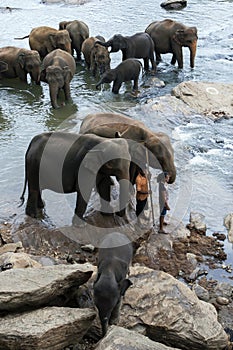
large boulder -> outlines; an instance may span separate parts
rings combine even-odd
[[[0,349],[9,350],[60,350],[72,344],[75,344],[79,342],[87,331],[96,315],[94,311],[89,309],[66,308],[60,307],[46,307],[44,308],[20,314],[9,315],[1,318],[0,323]]]
[[[128,289],[124,299],[121,311],[121,317],[119,325],[126,328],[143,332],[153,340],[163,343],[169,346],[175,346],[181,349],[194,350],[218,350],[225,349],[228,342],[228,337],[220,323],[218,322],[216,310],[213,305],[202,301],[183,283],[174,278],[170,275],[161,271],[156,271],[139,266],[131,267],[130,274],[130,279],[134,284]]]

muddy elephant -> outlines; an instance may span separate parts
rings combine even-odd
[[[99,41],[99,38],[95,37],[88,37],[83,43],[81,48],[82,54],[83,52],[84,59],[88,68],[95,77],[97,73],[100,75],[104,73],[107,69],[110,69],[110,60],[111,62],[110,55],[108,49],[102,46],[95,42]],[[100,40],[104,42],[104,39]]]
[[[76,20],[72,21],[63,21],[59,23],[59,29],[66,29],[69,33],[71,39],[71,43],[72,55],[74,55],[74,51],[76,52],[76,56],[79,61],[81,58],[81,49],[83,41],[89,37],[89,28],[87,24],[82,21]]]
[[[166,20],[152,22],[146,29],[145,32],[149,34],[153,40],[157,63],[161,61],[161,54],[171,53],[173,54],[171,62],[174,66],[177,60],[179,68],[183,68],[183,58],[182,47],[188,47],[190,51],[190,67],[194,69],[194,63],[195,59],[198,36],[197,35],[197,27],[188,27],[180,23],[170,19],[164,19]]]
[[[21,38],[14,38],[17,40],[21,40],[29,37],[29,45],[32,50],[37,50],[39,53],[42,60],[47,54],[56,49],[59,48],[71,54],[71,39],[67,30],[58,30],[54,28],[45,26],[41,26],[33,29],[30,34]]]
[[[96,86],[97,90],[98,88],[101,84],[114,82],[113,83],[112,92],[116,94],[118,94],[120,88],[123,82],[127,82],[133,80],[134,84],[133,85],[133,89],[134,91],[138,91],[138,83],[139,77],[142,67],[142,65],[140,61],[136,59],[130,58],[121,62],[116,68],[107,70],[103,73],[99,82],[98,82]]]
[[[59,108],[58,101],[57,101],[60,90],[63,90],[65,95],[65,100],[69,100],[71,96],[70,95],[70,82],[75,74],[76,68],[76,64],[74,59],[72,55],[67,52],[60,49],[57,49],[46,55],[42,62],[41,80],[49,84],[50,97],[51,103],[53,108]]]
[[[134,185],[137,173],[137,165],[141,168],[145,167],[145,161],[153,168],[169,172],[170,176],[169,183],[174,183],[176,176],[176,168],[174,162],[174,151],[169,138],[167,134],[160,132],[157,133],[152,131],[141,122],[133,119],[122,114],[110,113],[97,113],[87,115],[83,120],[79,131],[81,134],[88,133],[92,133],[104,137],[114,137],[116,131],[121,134],[121,137],[127,139],[131,156],[130,175],[130,181]]]
[[[36,82],[36,84],[39,84],[40,78],[40,70],[41,62],[40,57],[37,51],[20,48],[12,46],[8,46],[0,48],[0,60],[4,62],[8,66],[6,70],[2,71],[0,77],[5,78],[19,78],[22,82],[27,82],[27,76],[29,73],[31,80]]]
[[[25,180],[23,192],[21,196],[22,205],[24,201],[24,196],[28,182],[28,196],[26,208],[26,214],[32,217],[38,218],[44,205],[41,195],[42,189],[48,189],[60,193],[69,193],[76,192],[77,196],[75,214],[72,221],[77,225],[83,223],[83,218],[92,190],[95,186],[100,196],[101,212],[105,214],[105,210],[111,210],[109,193],[112,183],[111,176],[115,176],[120,185],[119,204],[119,209],[116,213],[122,217],[125,213],[125,208],[128,202],[129,184],[129,176],[130,156],[127,141],[120,138],[108,139],[92,134],[81,135],[76,133],[56,132],[49,132],[40,134],[34,137],[30,143],[25,156]]]
[[[106,47],[111,47],[111,52],[118,52],[120,49],[122,52],[122,61],[123,61],[129,58],[136,58],[144,60],[144,66],[145,70],[149,70],[149,61],[151,62],[152,70],[156,71],[156,64],[154,58],[154,45],[153,41],[150,36],[146,33],[141,32],[135,34],[131,36],[124,36],[120,34],[116,34],[106,42],[99,41],[98,43]]]
[[[118,232],[112,232],[105,236],[102,241],[99,248],[97,277],[94,283],[93,290],[94,288],[94,301],[99,313],[99,318],[101,323],[103,336],[107,333],[108,325],[117,324],[121,305],[121,300],[125,293],[132,283],[127,277],[126,277],[129,271],[129,266],[132,260],[133,252],[132,244],[126,235]]]

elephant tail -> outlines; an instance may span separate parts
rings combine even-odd
[[[17,206],[20,207],[24,204],[24,199],[25,201],[24,196],[26,190],[27,182],[27,177],[25,177],[24,184],[23,192],[22,193],[20,197],[20,201],[21,201],[19,205]]]
[[[26,36],[18,38],[14,38],[14,40],[22,40],[26,38],[29,38],[29,35],[26,35]]]

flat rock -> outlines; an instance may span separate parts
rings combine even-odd
[[[136,350],[179,350],[178,348],[170,347],[157,342],[152,341],[147,337],[136,332],[132,331],[119,327],[115,326],[111,326],[107,334],[98,344],[95,350],[117,350],[115,349],[127,350],[131,349]]]
[[[0,323],[0,349],[9,350],[60,350],[69,345],[78,343],[89,328],[96,315],[95,311],[88,309],[65,308],[61,307],[47,307],[38,310],[22,313],[24,314],[9,315],[1,318]]]
[[[187,1],[185,0],[168,0],[166,1],[161,3],[160,6],[165,9],[168,10],[178,10],[183,8],[187,6]]]
[[[92,274],[93,270],[92,265],[87,263],[87,264],[61,265],[38,267],[40,268],[17,269],[13,269],[1,272],[0,297],[0,311],[11,312],[15,310],[27,308],[37,308],[43,306],[48,305],[59,296],[65,294],[70,288],[79,286],[88,281]]]
[[[233,117],[233,84],[218,83],[212,82],[204,82],[186,81],[176,86],[172,91],[172,95],[180,99],[184,102],[191,108],[197,111],[197,113],[203,114],[214,119],[218,119],[223,117],[228,118]]]

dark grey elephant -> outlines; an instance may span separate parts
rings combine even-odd
[[[193,68],[196,54],[197,40],[198,40],[197,31],[197,27],[188,27],[178,22],[174,21],[170,19],[164,19],[166,20],[152,22],[146,29],[145,32],[149,34],[153,40],[157,63],[161,61],[161,54],[171,53],[173,54],[171,64],[178,62],[178,67],[183,69],[183,58],[182,47],[188,47],[190,51],[190,67]]]
[[[81,49],[83,41],[89,37],[89,28],[87,24],[82,21],[76,20],[72,20],[74,21],[63,21],[59,23],[59,29],[66,29],[69,33],[71,39],[71,43],[72,55],[74,55],[74,50],[76,53],[77,59],[80,60],[81,58]]]
[[[0,61],[0,73],[6,71],[8,68],[8,64],[6,62],[2,61]],[[0,77],[1,79],[1,74]]]
[[[129,177],[130,155],[128,151],[128,145],[126,140],[120,138],[108,139],[97,136],[93,134],[82,135],[74,133],[58,132],[42,133],[34,137],[30,143],[25,156],[25,181],[24,188],[21,199],[23,205],[26,186],[28,182],[28,198],[26,208],[26,214],[32,217],[38,217],[44,205],[41,196],[42,189],[48,189],[60,193],[69,193],[76,192],[77,196],[75,212],[73,222],[77,224],[82,223],[83,218],[91,193],[95,185],[100,196],[101,212],[107,213],[111,210],[110,203],[110,188],[112,183],[111,176],[115,176],[120,185],[119,208],[118,215],[123,216],[128,201],[129,185]]]
[[[50,97],[53,108],[59,108],[57,100],[59,92],[62,89],[64,92],[66,101],[70,99],[70,82],[75,74],[76,68],[76,64],[74,59],[72,55],[67,52],[60,49],[56,49],[50,53],[43,59],[42,66],[41,77],[41,81],[47,82],[49,85]]]
[[[103,336],[106,334],[108,325],[116,324],[118,321],[121,304],[121,300],[125,293],[132,283],[129,279],[126,278],[129,271],[129,266],[132,260],[133,252],[132,244],[128,238],[128,237],[121,233],[117,232],[113,232],[106,235],[102,241],[99,248],[98,267],[98,271],[96,280],[94,283],[94,301],[98,311],[101,323]]]
[[[66,51],[71,54],[71,39],[67,30],[58,30],[54,28],[45,26],[41,26],[35,28],[31,30],[30,34],[21,38],[14,38],[17,40],[21,40],[29,37],[29,45],[31,49],[39,52],[41,58],[43,59],[47,54],[56,49],[59,48],[62,50]]]
[[[126,116],[122,114],[110,113],[98,113],[94,114],[89,114],[84,118],[80,127],[80,133],[92,133],[104,137],[114,137],[116,130],[120,133],[122,138],[124,138],[128,140],[130,155],[131,153],[130,179],[131,183],[135,184],[136,172],[137,168],[135,164],[139,165],[142,169],[147,161],[147,154],[148,156],[148,162],[151,167],[169,172],[170,176],[169,183],[174,183],[176,176],[176,168],[174,162],[174,151],[169,138],[167,134],[160,132],[154,132],[145,126],[145,124],[139,121]]]
[[[156,64],[154,58],[154,45],[153,41],[150,36],[146,33],[141,32],[135,34],[131,36],[124,36],[120,34],[115,35],[106,42],[99,41],[98,43],[103,46],[107,47],[111,47],[111,52],[118,52],[120,49],[122,52],[122,61],[123,61],[129,58],[136,58],[144,60],[144,66],[145,70],[149,70],[149,61],[151,62],[152,70],[156,71]]]
[[[23,81],[27,83],[27,74],[30,74],[31,80],[39,84],[40,78],[40,70],[41,62],[40,57],[37,51],[20,48],[12,46],[8,46],[0,48],[0,60],[6,63],[8,68],[3,70],[0,76],[2,78],[18,78]]]
[[[114,82],[113,83],[112,92],[116,94],[118,94],[119,90],[120,89],[123,82],[127,82],[133,80],[134,84],[133,85],[133,89],[134,91],[138,91],[138,83],[139,77],[142,67],[142,65],[140,61],[136,59],[130,58],[121,62],[116,68],[107,70],[103,73],[99,82],[98,82],[96,86],[97,90],[98,88],[101,84]]]

